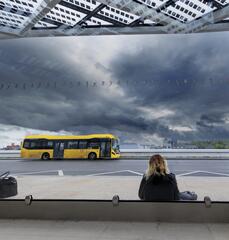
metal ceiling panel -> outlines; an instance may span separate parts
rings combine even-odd
[[[112,0],[36,0],[0,0],[0,39],[24,37],[66,36],[100,35],[135,34],[160,34],[189,33],[204,32],[225,31],[229,31],[229,0]]]

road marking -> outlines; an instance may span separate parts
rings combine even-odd
[[[199,172],[215,175],[224,176],[225,176],[229,177],[229,174],[216,172],[202,171]]]
[[[142,173],[130,170],[125,170],[128,172],[141,176],[144,174]]]
[[[88,176],[95,176],[106,175],[113,174],[117,173],[126,172],[126,170],[120,170],[120,171],[106,172],[93,174],[85,175]]]
[[[64,176],[63,170],[58,170],[58,175],[60,176]]]
[[[134,174],[142,176],[144,174],[130,170],[121,170],[119,171],[105,172],[93,174],[87,175],[85,176],[95,176],[106,175],[118,173],[128,172]]]
[[[59,176],[59,170],[49,170],[45,171],[40,171],[32,172],[18,173],[12,173],[17,176],[20,175],[30,175],[44,173],[49,173],[56,172]]]
[[[181,174],[178,174],[177,177],[185,176],[192,175],[198,173],[203,173],[210,174],[214,175],[225,176],[229,177],[229,174],[216,172],[205,171],[197,170],[198,171],[194,171]]]
[[[3,160],[1,159],[0,158],[0,162],[9,162],[7,163],[16,162],[22,162],[22,160],[17,160],[7,159],[9,160],[5,159]]]
[[[180,174],[176,175],[179,177],[180,176],[185,176],[190,175],[201,172],[198,170],[199,171],[194,171]]]

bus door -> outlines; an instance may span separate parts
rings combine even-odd
[[[111,157],[111,143],[110,139],[101,139],[100,146],[100,156],[101,158],[106,157],[104,158],[108,157],[107,158]]]
[[[53,158],[58,158],[56,159],[60,158],[64,158],[64,143],[65,145],[64,141],[55,141],[54,143],[54,147]]]

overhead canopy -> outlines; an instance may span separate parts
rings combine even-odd
[[[4,0],[0,0],[0,38],[34,37],[55,36],[71,36],[94,35],[142,34],[166,34],[187,33],[204,32],[225,31],[229,31],[229,0],[96,0]]]

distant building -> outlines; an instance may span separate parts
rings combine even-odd
[[[177,146],[178,148],[191,149],[197,149],[198,147],[191,142],[187,141],[178,141]]]
[[[8,145],[2,149],[6,150],[20,150],[20,145],[13,143],[10,145]]]
[[[165,138],[163,142],[163,148],[177,148],[178,146],[177,141],[178,140],[174,139]]]

